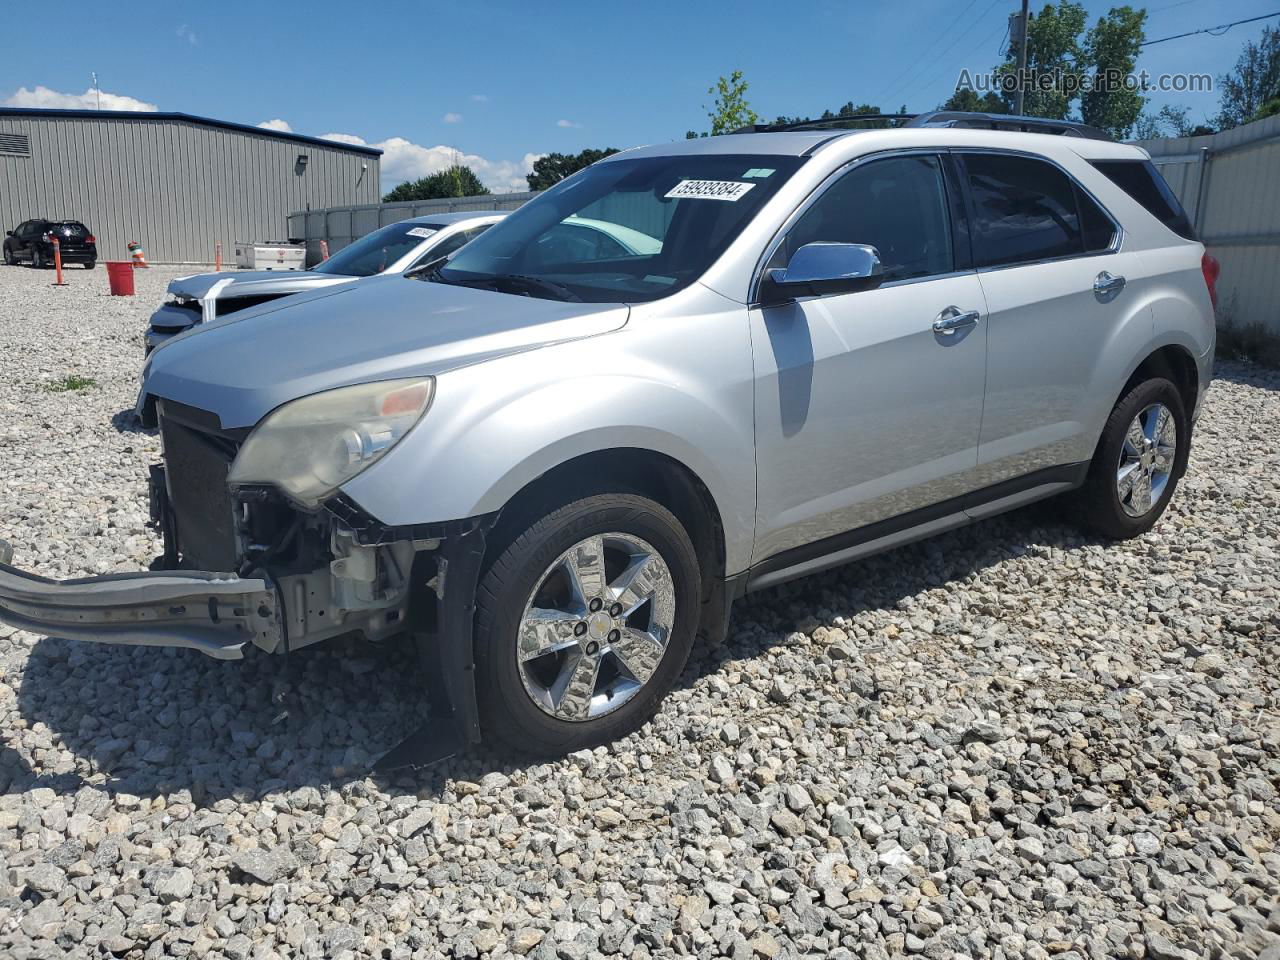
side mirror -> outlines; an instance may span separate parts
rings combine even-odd
[[[852,292],[874,288],[883,281],[883,269],[877,249],[872,245],[831,242],[813,242],[803,246],[794,253],[786,268],[773,268],[766,271],[760,286],[760,299],[763,304],[774,304],[787,302],[799,296]]]
[[[6,230],[5,235],[10,237],[15,235],[13,230]]]

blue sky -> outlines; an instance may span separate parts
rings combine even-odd
[[[998,62],[1006,21],[1017,0],[916,0],[894,3],[815,1],[779,7],[776,2],[616,2],[528,4],[474,0],[464,3],[400,0],[255,4],[252,14],[235,15],[234,5],[136,0],[128,4],[76,4],[51,13],[38,4],[12,4],[6,11],[0,70],[0,102],[12,105],[78,105],[97,70],[105,107],[137,104],[249,123],[277,120],[308,135],[340,134],[384,147],[383,186],[445,166],[457,151],[494,190],[517,189],[534,155],[664,141],[706,126],[707,87],[720,75],[741,68],[750,84],[749,101],[762,117],[816,113],[851,100],[916,111],[934,107],[949,95],[962,68],[983,72]],[[1233,28],[1221,37],[1202,35],[1148,47],[1138,65],[1152,72],[1204,72],[1216,76],[1233,66],[1241,45],[1278,19]],[[1280,0],[1152,0],[1146,34],[1151,39],[1276,11]],[[1198,120],[1217,111],[1217,94],[1160,94],[1152,104],[1182,103]],[[1085,2],[1093,20],[1114,4]]]

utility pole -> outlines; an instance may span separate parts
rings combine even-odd
[[[91,75],[96,102],[96,107],[99,112],[101,108],[100,99],[100,90],[98,86],[98,80],[95,70]]]
[[[1021,0],[1021,19],[1019,37],[1017,67],[1017,76],[1018,82],[1016,90],[1015,114],[1024,115],[1024,92],[1025,80],[1024,75],[1027,63],[1027,46],[1029,27],[1029,0]]]

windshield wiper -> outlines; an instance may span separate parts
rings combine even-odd
[[[491,285],[496,287],[504,284],[509,285],[513,284],[528,289],[539,289],[553,294],[559,299],[574,302],[583,302],[582,298],[566,285],[541,277],[513,274],[498,274],[484,279]]]

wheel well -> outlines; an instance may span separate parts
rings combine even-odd
[[[1173,345],[1158,349],[1143,360],[1135,370],[1121,392],[1120,397],[1127,395],[1132,388],[1147,380],[1158,377],[1168,379],[1178,388],[1188,418],[1193,412],[1197,401],[1199,384],[1196,363],[1189,351]]]
[[[618,448],[585,454],[558,465],[522,488],[504,507],[489,542],[488,554],[494,558],[528,525],[547,512],[573,499],[596,492],[623,491],[648,497],[671,511],[688,533],[695,549],[704,578],[704,595],[714,579],[723,577],[725,568],[725,538],[719,510],[707,487],[693,471],[675,459],[654,451],[635,448]]]

